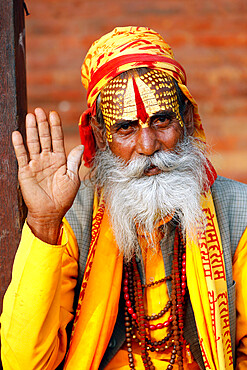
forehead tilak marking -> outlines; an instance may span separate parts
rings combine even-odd
[[[123,100],[123,96],[125,92],[126,88],[127,79],[125,78],[116,77],[116,78],[110,81],[107,85],[102,91],[101,96],[101,108],[104,120],[106,127],[106,136],[108,141],[112,141],[112,136],[110,132],[110,126],[115,124],[117,120],[121,118],[122,114],[121,101]]]
[[[155,97],[155,93],[145,82],[141,80],[140,76],[136,72],[133,77],[130,76],[128,80],[126,91],[124,95],[123,107],[123,114],[122,118],[126,120],[131,120],[138,119],[140,120],[140,124],[143,128],[148,127],[149,123],[149,117],[160,110],[157,100]],[[136,99],[137,97],[140,102],[141,99],[141,107]],[[138,112],[138,108],[143,107]],[[134,78],[135,83],[136,84],[132,83]]]
[[[161,110],[171,110],[175,113],[180,125],[184,126],[179,111],[179,107],[177,98],[177,94],[174,82],[170,76],[161,71],[155,70],[151,70],[140,76],[136,73],[134,76],[138,91],[143,102],[147,114],[150,116]],[[119,77],[117,77],[109,82],[107,86],[102,90],[101,99],[101,108],[106,128],[106,134],[108,142],[112,140],[112,136],[110,132],[110,127],[116,123],[116,121],[120,119],[131,120],[137,119],[138,114],[136,104],[136,96],[131,75],[128,79]],[[148,120],[145,122],[139,122],[144,127],[148,126]]]
[[[135,79],[136,78],[132,77],[132,81],[134,89],[136,106],[137,112],[137,119],[141,121],[141,125],[146,124],[148,120],[149,116],[147,112],[141,96]]]
[[[183,127],[183,122],[180,115],[179,109],[179,105],[177,97],[177,93],[175,85],[173,80],[171,76],[161,71],[157,70],[150,70],[145,74],[139,77],[146,83],[149,84],[150,87],[155,89],[155,96],[161,109],[164,110],[172,110],[175,114],[178,121],[181,127]]]

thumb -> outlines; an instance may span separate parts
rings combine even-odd
[[[76,147],[69,153],[67,160],[67,168],[68,172],[72,172],[73,174],[77,174],[79,170],[80,164],[81,166],[82,157],[84,150],[84,146],[82,145],[80,145]]]

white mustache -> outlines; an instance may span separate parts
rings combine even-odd
[[[163,172],[168,172],[173,171],[179,167],[178,158],[178,156],[172,154],[174,153],[168,152],[160,152],[162,151],[154,153],[151,157],[141,157],[129,163],[126,167],[126,172],[128,172],[128,176],[133,178],[140,178],[144,176],[145,176],[146,171],[150,169],[151,168],[155,167],[162,171]]]
[[[122,168],[124,178],[128,177],[129,179],[136,178],[140,178],[144,177],[147,170],[153,167],[157,167],[161,172],[175,172],[177,171],[182,172],[186,172],[193,169],[190,164],[193,163],[194,158],[196,151],[193,151],[193,147],[191,146],[191,142],[186,139],[182,143],[177,145],[173,151],[160,151],[156,152],[151,156],[141,156],[138,158],[129,162],[127,165],[117,158],[117,160]]]

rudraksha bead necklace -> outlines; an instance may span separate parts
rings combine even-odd
[[[128,355],[130,369],[135,369],[134,359],[132,349],[132,340],[138,342],[141,349],[141,356],[145,370],[156,370],[148,352],[163,352],[171,347],[171,357],[167,369],[172,370],[177,357],[178,369],[183,370],[183,358],[182,353],[184,341],[183,332],[185,308],[186,280],[186,265],[185,242],[181,230],[177,228],[175,239],[172,272],[170,276],[151,283],[142,285],[136,262],[135,255],[130,263],[124,265],[124,270],[123,287],[125,303],[125,320],[126,340]],[[145,314],[143,293],[142,288],[151,287],[165,282],[170,279],[172,286],[171,293],[171,297],[165,306],[158,314],[149,316]],[[151,341],[150,336],[150,331],[161,329],[167,327],[167,334],[162,340],[156,341]],[[170,308],[170,315],[167,321],[153,325],[148,322],[160,318],[161,318]]]

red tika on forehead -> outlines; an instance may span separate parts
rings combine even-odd
[[[137,111],[137,118],[141,120],[143,124],[144,123],[145,123],[149,117],[149,116],[146,111],[143,101],[140,95],[139,90],[134,77],[132,77],[133,85],[135,94],[135,98]]]

